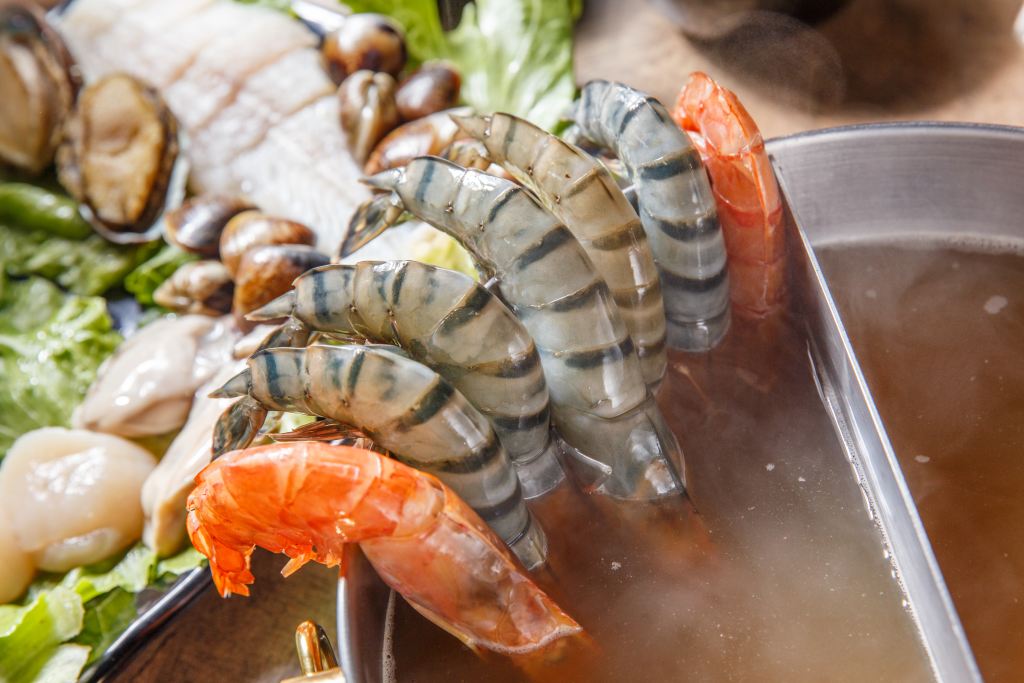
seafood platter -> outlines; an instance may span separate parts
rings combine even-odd
[[[890,399],[871,353],[876,308],[857,304],[857,291],[887,292],[888,271],[865,285],[843,249],[895,249],[884,240],[975,231],[1003,244],[1016,239],[1024,133],[1009,129],[901,126],[840,130],[766,143],[738,97],[703,72],[688,76],[675,101],[663,102],[622,82],[572,80],[572,33],[579,3],[475,0],[450,27],[431,2],[73,0],[45,13],[29,2],[0,1],[0,382],[6,387],[0,419],[0,681],[114,680],[119,666],[201,591],[248,596],[253,552],[282,553],[286,577],[311,561],[339,569],[336,676],[349,681],[573,681],[668,680],[980,680],[973,618],[929,537],[943,522],[902,453],[924,464],[902,427],[888,435]],[[1020,309],[1005,295],[989,295],[988,315]],[[980,187],[969,203],[941,188]]]

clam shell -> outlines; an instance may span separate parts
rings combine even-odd
[[[219,257],[221,236],[229,221],[241,212],[257,208],[243,198],[218,195],[201,195],[186,201],[178,208],[165,214],[164,219],[165,236],[168,241],[185,251],[212,258]]]
[[[237,278],[239,265],[245,253],[251,248],[262,245],[298,244],[313,246],[316,242],[316,235],[311,229],[300,223],[254,211],[245,211],[230,219],[221,234],[220,243],[220,258],[232,276]]]
[[[244,316],[290,290],[296,278],[306,271],[329,263],[328,257],[310,246],[297,244],[259,245],[246,251],[239,264],[235,278],[235,290],[232,310],[237,323],[244,329],[252,328],[253,324],[245,320]]]

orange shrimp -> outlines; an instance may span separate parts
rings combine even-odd
[[[369,450],[314,442],[292,442],[234,451],[214,461],[196,477],[197,485],[189,497],[187,527],[194,546],[207,557],[219,593],[248,595],[248,586],[254,579],[249,567],[255,545],[292,558],[281,572],[287,576],[312,559],[331,567],[341,564],[343,545],[357,542],[382,579],[426,617],[473,648],[483,648],[507,654],[534,652],[565,636],[580,633],[582,629],[535,584],[505,546],[466,504],[434,477]]]
[[[782,206],[778,185],[765,150],[763,138],[752,118],[734,94],[716,83],[704,73],[694,72],[681,91],[671,114],[675,122],[688,133],[699,150],[711,180],[725,241],[731,285],[730,297],[735,307],[750,316],[763,317],[778,309],[785,292],[784,255],[785,251]]]

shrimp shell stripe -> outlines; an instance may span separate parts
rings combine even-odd
[[[598,80],[585,85],[573,116],[578,132],[586,139],[609,150],[619,158],[635,187],[640,219],[645,229],[661,275],[669,327],[669,344],[689,350],[705,350],[714,346],[726,332],[729,321],[729,286],[726,270],[726,253],[713,194],[699,154],[685,133],[678,128],[658,100],[621,84]]]
[[[550,491],[563,477],[551,440],[549,395],[537,349],[525,327],[499,299],[464,274],[412,261],[394,261],[325,266],[308,272],[296,280],[294,288],[249,317],[256,319],[268,319],[291,315],[315,331],[349,338],[358,337],[398,346],[445,378],[488,418],[516,467],[528,498]]]
[[[522,119],[508,114],[497,113],[489,116],[458,116],[455,120],[465,131],[483,143],[490,158],[501,165],[538,196],[544,204],[575,236],[608,286],[635,343],[645,380],[652,390],[658,386],[666,369],[665,339],[666,325],[659,278],[654,259],[639,217],[608,171],[595,159],[579,148]]]
[[[552,419],[562,437],[592,460],[602,463],[600,480],[587,483],[605,493],[623,498],[648,499],[680,491],[679,479],[663,475],[681,462],[681,454],[646,386],[634,344],[608,288],[575,236],[525,189],[512,182],[437,158],[419,157],[403,168],[390,170],[367,179],[371,186],[393,192],[387,200],[403,206],[408,212],[454,237],[471,254],[480,270],[498,277],[503,296],[535,341],[551,397]],[[620,419],[638,413],[659,424],[638,425],[637,421]]]
[[[374,347],[313,345],[305,348],[273,348],[258,352],[249,359],[247,370],[227,384],[237,392],[244,384],[246,393],[269,409],[303,413],[329,418],[359,429],[405,463],[435,475],[456,492],[505,540],[528,568],[541,564],[546,553],[546,539],[525,505],[519,480],[508,456],[487,420],[455,388],[432,370],[397,353]]]

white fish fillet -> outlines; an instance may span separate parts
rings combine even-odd
[[[298,22],[270,9],[222,0],[76,0],[56,22],[89,81],[114,71],[127,71],[158,87],[187,132],[192,173],[190,180],[193,191],[244,195],[264,211],[307,223],[318,234],[318,247],[330,254],[345,236],[350,215],[370,194],[358,181],[361,171],[348,152],[340,126],[334,86],[320,66],[315,37]]]

